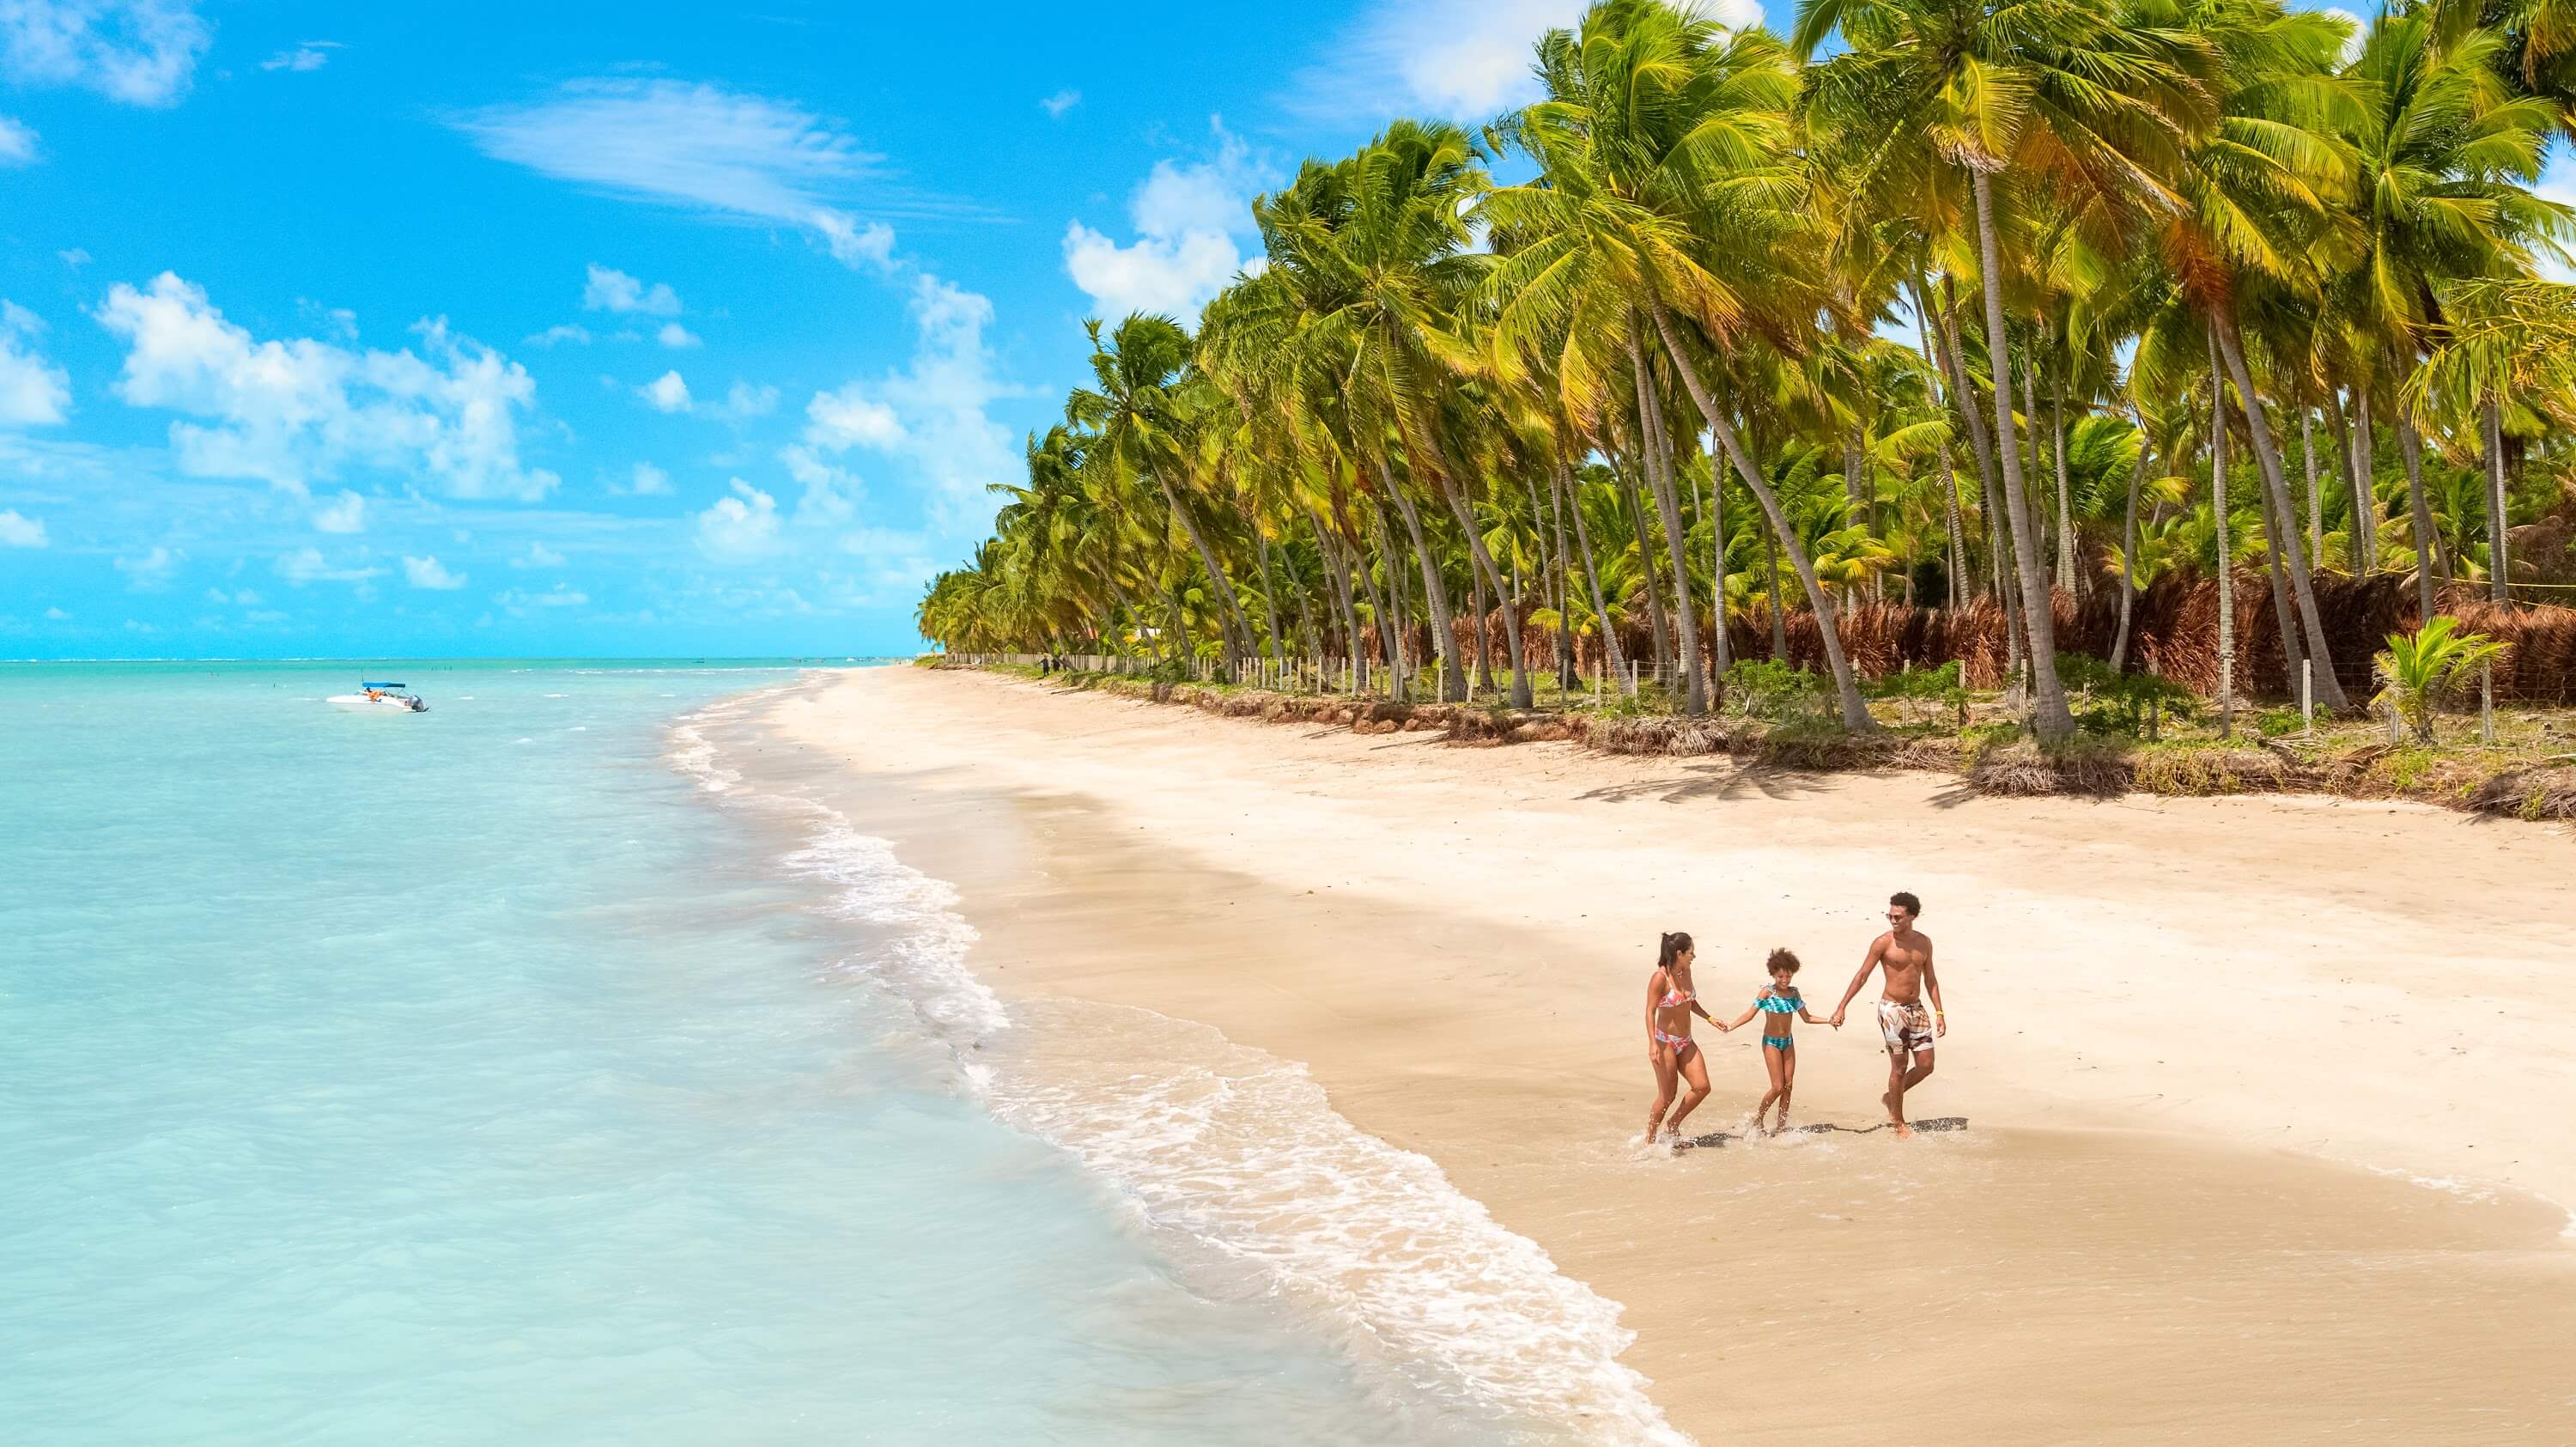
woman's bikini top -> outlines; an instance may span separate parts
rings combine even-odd
[[[1789,1015],[1798,1011],[1803,1003],[1793,987],[1787,995],[1779,994],[1767,987],[1765,992],[1757,997],[1755,1004],[1766,1014]]]
[[[1669,987],[1659,1002],[1659,1008],[1680,1008],[1696,1001],[1695,991],[1687,990],[1676,987]]]

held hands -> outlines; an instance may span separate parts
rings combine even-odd
[[[1838,1030],[1843,1025],[1845,1018],[1845,1009],[1837,1008],[1827,1023],[1833,1028]]]

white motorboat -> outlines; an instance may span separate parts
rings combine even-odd
[[[339,710],[386,713],[426,713],[428,706],[424,700],[407,690],[407,686],[398,682],[361,681],[359,693],[329,696],[325,701]]]

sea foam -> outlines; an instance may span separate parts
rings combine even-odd
[[[826,887],[818,913],[872,926],[843,968],[908,1004],[926,1034],[949,1047],[963,1092],[979,1097],[996,1117],[1067,1150],[1093,1172],[1204,1289],[1276,1296],[1319,1325],[1355,1365],[1427,1398],[1514,1423],[1515,1438],[1613,1443],[1687,1444],[1651,1401],[1644,1376],[1616,1360],[1634,1338],[1619,1322],[1620,1306],[1560,1272],[1540,1245],[1505,1228],[1426,1157],[1373,1138],[1339,1115],[1303,1066],[1229,1041],[1215,1029],[1141,1010],[1058,1000],[1006,1006],[972,969],[978,934],[960,915],[954,889],[903,862],[893,846],[812,797],[760,791],[724,762],[723,733],[785,690],[767,690],[690,714],[671,729],[670,760],[727,803],[779,814],[803,839],[779,858],[782,870]]]

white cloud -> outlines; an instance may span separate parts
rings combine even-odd
[[[988,506],[986,488],[1025,470],[1011,432],[986,414],[987,404],[1014,391],[996,378],[982,332],[994,317],[990,301],[925,273],[916,279],[909,308],[916,326],[916,347],[907,368],[875,382],[854,382],[834,392],[818,393],[808,405],[804,442],[825,454],[863,445],[907,460],[928,486],[930,510],[944,523],[961,524]]]
[[[765,552],[776,542],[780,521],[774,497],[739,478],[730,479],[731,493],[695,516],[700,543],[709,553],[722,557],[736,558]]]
[[[202,289],[166,271],[141,290],[119,282],[94,315],[130,348],[116,392],[131,405],[165,408],[208,420],[172,422],[170,443],[180,469],[191,475],[258,478],[297,493],[353,462],[381,466],[428,478],[453,497],[535,499],[559,483],[553,472],[522,467],[517,450],[517,413],[533,406],[534,382],[520,364],[450,331],[442,318],[416,324],[424,353],[351,350],[313,339],[258,341],[212,306]]]
[[[656,334],[656,339],[661,346],[670,349],[689,349],[702,345],[701,339],[675,321],[662,326]]]
[[[1252,230],[1248,201],[1261,184],[1261,171],[1246,146],[1212,118],[1216,154],[1200,162],[1159,161],[1129,200],[1129,216],[1139,239],[1125,246],[1075,220],[1061,242],[1067,269],[1075,283],[1092,298],[1096,313],[1114,321],[1132,312],[1162,313],[1189,320],[1244,267],[1244,255],[1236,237]]]
[[[38,157],[38,135],[33,129],[12,117],[0,116],[0,168],[26,166],[34,163]]]
[[[780,399],[779,389],[772,385],[755,386],[738,379],[729,390],[721,411],[730,420],[747,420],[768,415],[776,409]]]
[[[353,491],[343,490],[335,500],[316,509],[311,520],[318,531],[336,534],[356,534],[365,529],[365,498]]]
[[[780,457],[792,477],[804,487],[793,521],[801,529],[829,529],[844,526],[855,516],[861,483],[853,473],[823,461],[809,446],[793,445],[781,450]]]
[[[1327,46],[1332,61],[1307,68],[1296,76],[1289,107],[1315,118],[1374,120],[1394,113],[1424,113],[1464,122],[1479,122],[1537,97],[1540,88],[1532,74],[1536,41],[1548,28],[1575,28],[1586,6],[1585,0],[1375,0],[1371,13]],[[1720,25],[1740,29],[1762,22],[1764,8],[1754,0],[1713,0],[1693,8]]]
[[[424,557],[404,556],[401,561],[407,582],[414,589],[445,591],[460,589],[465,586],[467,580],[464,575],[453,573],[441,564],[435,555]]]
[[[291,73],[309,72],[322,68],[329,60],[328,52],[341,47],[339,42],[327,41],[306,41],[293,48],[280,51],[260,63],[260,68],[269,71],[285,70]]]
[[[27,517],[14,510],[0,511],[0,546],[24,548],[45,548],[49,541],[45,524],[41,519]]]
[[[838,450],[853,446],[891,448],[904,440],[903,424],[891,405],[871,399],[867,394],[882,385],[854,381],[838,391],[817,393],[808,403],[806,437],[817,446]]]
[[[549,591],[538,593],[530,593],[518,590],[509,590],[493,595],[493,601],[516,615],[530,608],[577,607],[587,605],[590,600],[586,593],[572,589],[568,584],[558,583]]]
[[[228,605],[252,608],[261,602],[261,597],[256,591],[245,588],[229,593],[220,587],[209,586],[204,597],[210,602],[220,605]]]
[[[0,5],[0,68],[21,83],[76,86],[93,90],[122,103],[151,106],[174,104],[188,90],[196,61],[211,45],[212,28],[196,14],[191,0],[8,0]]]
[[[633,467],[630,491],[636,495],[668,495],[672,490],[668,475],[664,470],[648,462],[638,462]]]
[[[692,408],[692,400],[684,379],[677,370],[671,370],[652,382],[635,388],[636,393],[657,410],[667,414],[687,412]]]
[[[307,546],[277,557],[273,565],[274,571],[293,586],[301,587],[318,581],[362,582],[383,574],[383,568],[363,565],[335,565],[325,558],[317,547]]]
[[[129,589],[136,591],[157,591],[167,586],[186,554],[163,545],[156,545],[146,553],[138,556],[119,556],[112,561],[116,570],[127,575]]]
[[[892,227],[880,222],[859,223],[844,213],[824,210],[809,218],[809,222],[823,237],[830,253],[845,265],[855,268],[863,264],[882,270],[891,268],[895,233]]]
[[[682,81],[612,78],[570,81],[547,101],[477,110],[452,122],[487,154],[560,179],[601,187],[614,194],[702,211],[733,220],[790,225],[807,229],[844,265],[887,265],[894,237],[881,222],[863,222],[839,202],[856,186],[880,178],[882,157],[864,150],[852,135],[792,102]],[[961,207],[880,187],[874,209],[909,214],[957,214]]]
[[[56,622],[69,621],[73,615],[58,606],[51,606],[46,609],[44,616],[47,620]]]
[[[88,264],[92,259],[91,255],[83,248],[74,247],[69,249],[58,251],[57,256],[69,267],[76,270]]]
[[[561,567],[565,562],[565,556],[540,542],[532,542],[524,555],[510,560],[510,566],[515,569],[546,568]]]
[[[540,333],[533,334],[524,339],[525,344],[543,349],[550,349],[559,344],[569,343],[579,345],[589,345],[594,338],[587,328],[573,323],[565,323],[553,326]]]
[[[1065,89],[1040,100],[1039,104],[1047,113],[1051,119],[1059,119],[1067,112],[1080,103],[1082,97],[1080,91],[1073,89]]]
[[[36,339],[47,329],[41,318],[12,302],[0,298],[0,427],[61,424],[65,419],[71,400],[68,373],[50,362],[35,348]]]
[[[585,310],[623,314],[640,313],[653,316],[677,316],[683,308],[674,290],[667,283],[654,283],[649,288],[639,279],[616,269],[588,264],[582,305]]]

